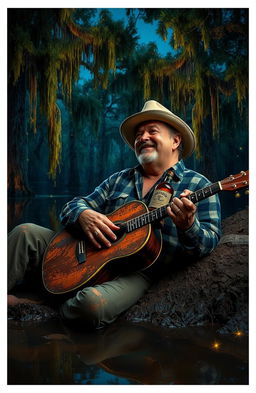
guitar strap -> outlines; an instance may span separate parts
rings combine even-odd
[[[174,180],[176,183],[179,179],[175,172],[171,169],[170,168],[167,172],[167,174],[165,178],[165,181],[170,181]]]

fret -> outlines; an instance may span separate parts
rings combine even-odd
[[[151,211],[150,211],[149,215],[150,219],[150,223],[151,222],[158,219],[158,211],[159,210],[155,209]]]
[[[194,203],[198,202],[197,201],[195,193],[193,193],[189,195],[188,198],[190,200]]]
[[[131,220],[130,219],[127,223],[127,232],[131,232],[132,230]]]
[[[168,205],[164,206],[163,205],[160,209],[160,218],[162,218],[166,215],[167,211],[167,209]]]
[[[206,196],[207,198],[208,194],[212,194],[212,191],[210,186],[207,187],[202,190],[202,191],[204,195],[205,198]]]
[[[129,233],[130,232],[131,232],[135,230],[136,228],[137,230],[136,219],[133,218],[133,219],[129,221],[130,227]]]
[[[206,198],[210,195],[214,195],[216,193],[220,191],[220,186],[217,181],[217,183],[213,183],[212,185],[206,187],[206,188],[198,190],[193,193],[189,195],[188,199],[189,199],[194,203],[198,202],[201,200]]]
[[[139,228],[138,227],[139,222],[139,218],[140,217],[136,218],[133,220],[135,229]]]
[[[141,225],[139,226],[143,226],[145,223],[146,225],[145,220],[145,215],[141,215],[143,216],[140,216],[140,221]]]

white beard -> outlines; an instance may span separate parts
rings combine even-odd
[[[139,154],[136,153],[136,157],[141,165],[149,163],[155,161],[158,157],[158,153],[155,149],[154,151],[149,153],[147,152],[143,153],[143,152]]]

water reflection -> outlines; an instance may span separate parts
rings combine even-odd
[[[20,199],[10,198],[8,201],[8,232],[15,226],[25,222],[31,222],[43,226],[47,227],[56,231],[61,230],[61,225],[58,218],[60,212],[62,208],[65,203],[74,197],[70,195],[63,196],[61,195],[47,196],[41,195],[43,196],[37,196],[33,198],[18,198]]]
[[[135,324],[124,322],[116,323],[105,330],[89,333],[68,328],[58,321],[52,321],[41,325],[10,322],[9,335],[9,351],[8,384],[145,384],[248,384],[247,367],[247,337],[224,336],[216,337],[215,329],[198,328],[182,329],[163,329],[148,325]],[[222,343],[218,350],[212,350],[212,342],[217,339]]]

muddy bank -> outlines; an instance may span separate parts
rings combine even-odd
[[[223,234],[222,241],[211,255],[191,264],[187,261],[183,261],[173,267],[172,272],[153,285],[146,295],[135,305],[122,315],[121,319],[137,322],[149,322],[155,325],[171,328],[194,326],[206,326],[210,324],[220,324],[219,333],[225,333],[239,331],[248,332],[248,208],[223,220]],[[8,308],[8,318],[16,320],[25,321],[34,320],[38,321],[59,318],[57,308],[53,309],[50,304],[23,304]]]
[[[170,327],[204,326],[215,323],[220,324],[220,333],[226,333],[240,330],[248,332],[248,208],[223,220],[223,234],[221,242],[211,255],[191,264],[183,260],[178,266],[174,266],[172,272],[153,286],[147,294],[135,305],[126,312],[123,317],[131,321],[147,321],[159,326]]]

